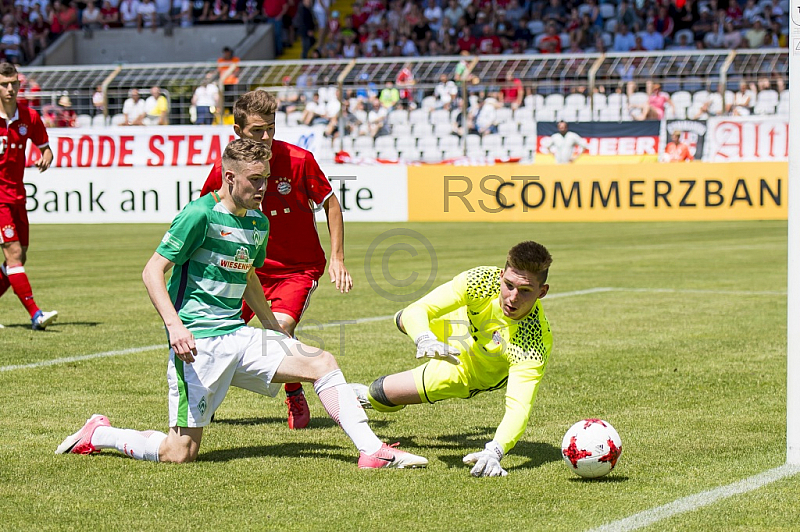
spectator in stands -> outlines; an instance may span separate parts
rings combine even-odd
[[[588,13],[584,13],[581,18],[581,25],[570,33],[570,43],[576,43],[582,49],[590,48],[595,41],[597,36],[600,35],[600,31],[597,26],[593,23],[589,14]]]
[[[214,116],[219,107],[219,89],[215,81],[214,73],[208,72],[202,82],[194,91],[191,103],[195,106],[196,114],[196,119],[195,124],[200,125],[209,125],[213,124]]]
[[[263,0],[263,12],[267,22],[272,26],[273,30],[274,43],[276,56],[282,55],[284,42],[283,35],[283,18],[288,11],[289,6],[285,0]]]
[[[693,115],[686,117],[692,120],[707,120],[711,117],[716,116],[717,112],[713,105],[713,100],[709,98],[697,109]]]
[[[443,12],[435,0],[427,0],[426,6],[423,12],[423,16],[431,30],[434,34],[438,32],[441,26],[443,17]]]
[[[119,9],[111,3],[111,0],[104,0],[102,4],[100,21],[104,29],[117,28],[122,26]]]
[[[682,133],[678,129],[672,133],[672,140],[666,145],[664,153],[662,157],[662,162],[691,162],[693,158],[688,145],[681,140]]]
[[[467,52],[469,55],[475,52],[477,48],[477,40],[472,34],[470,26],[465,26],[462,30],[460,35],[457,40],[457,45],[460,53]]]
[[[163,27],[169,30],[171,30],[173,24],[172,13],[172,0],[153,0],[156,7],[156,22],[155,26]],[[176,14],[180,11],[179,5]]]
[[[647,102],[642,106],[631,106],[632,117],[636,120],[662,120],[665,116],[665,107],[668,103],[674,110],[674,105],[668,93],[661,91],[661,83],[654,83],[651,81],[647,81],[646,86],[646,90],[648,97]],[[637,108],[641,109],[640,114],[634,116],[633,110]]]
[[[753,109],[755,102],[756,87],[743,80],[739,83],[739,88],[734,94],[733,101],[728,104],[726,111],[733,116],[746,116],[752,114]]]
[[[92,96],[92,106],[90,112],[91,116],[105,115],[105,110],[106,100],[102,85],[98,85],[95,90]]]
[[[560,0],[550,0],[548,5],[543,8],[541,14],[541,20],[544,22],[555,22],[558,28],[564,26],[567,20],[567,11],[566,9]]]
[[[381,90],[378,98],[382,106],[390,110],[394,108],[401,100],[400,91],[396,88],[391,80],[388,80],[385,85],[385,88]]]
[[[748,48],[760,48],[763,46],[767,31],[760,17],[757,17],[753,20],[752,27],[745,31],[744,38]]]
[[[296,27],[301,39],[302,47],[301,57],[304,59],[308,58],[310,51],[316,42],[316,24],[312,9],[314,0],[301,0],[296,17]]]
[[[18,65],[22,63],[23,52],[22,51],[22,41],[14,26],[10,24],[4,26],[3,30],[3,34],[0,38],[0,49],[4,53],[6,62]]]
[[[439,82],[434,89],[434,94],[436,101],[435,107],[438,109],[443,109],[450,110],[452,104],[454,104],[458,96],[458,89],[454,81],[448,79],[447,75],[443,73],[440,75]]]
[[[502,51],[502,45],[491,24],[487,24],[483,26],[482,32],[482,36],[478,38],[477,49],[478,53],[485,55],[494,54],[500,54]]]
[[[389,110],[381,104],[378,98],[371,98],[371,108],[368,114],[368,126],[370,136],[374,139],[378,137],[390,134],[391,132],[390,126],[388,122]]]
[[[723,29],[718,20],[713,20],[711,26],[711,30],[704,35],[703,40],[705,48],[710,49],[719,49],[725,47],[725,35]]]
[[[656,51],[663,50],[665,44],[663,36],[658,32],[656,30],[655,25],[652,21],[647,23],[645,32],[641,35],[643,48],[648,51]]]
[[[641,22],[635,11],[626,0],[621,0],[618,5],[615,17],[617,22],[617,26],[624,25],[635,32],[640,28]]]
[[[145,110],[144,125],[167,125],[169,122],[169,102],[158,86],[153,86],[150,90],[150,95],[145,102]]]
[[[101,29],[102,27],[102,20],[101,22],[102,15],[94,0],[87,0],[86,7],[82,12],[80,17],[82,28],[90,32]]]
[[[144,118],[146,114],[145,103],[140,97],[139,91],[134,88],[129,91],[129,97],[124,101],[122,113],[124,118],[120,125],[126,126],[143,125],[144,123]]]
[[[741,47],[743,40],[742,35],[740,31],[736,30],[731,22],[724,22],[724,29],[723,40],[724,48],[729,49],[736,49]]]
[[[629,31],[627,25],[623,23],[618,23],[614,37],[612,50],[615,52],[627,52],[634,48],[636,43],[634,34]]]
[[[443,12],[443,17],[449,20],[454,27],[457,26],[459,19],[464,16],[465,12],[462,6],[458,2],[457,0],[448,0],[447,6]],[[394,2],[399,6],[401,4],[398,2]]]
[[[330,11],[331,0],[314,0],[312,11],[314,15],[316,28],[318,33],[318,40],[321,44],[321,45],[325,43],[327,39],[327,29],[328,15]]]
[[[409,109],[416,106],[415,97],[417,92],[411,89],[416,83],[412,68],[412,63],[406,62],[396,77],[395,82],[399,90],[400,104],[403,107]]]
[[[539,49],[540,53],[561,53],[562,51],[561,40],[556,23],[550,22],[546,24],[545,35],[539,39]]]
[[[492,97],[486,97],[480,107],[478,112],[474,119],[475,128],[478,135],[484,136],[498,133],[498,128],[497,109],[503,105],[496,99]]]
[[[217,67],[220,77],[225,85],[234,85],[238,83],[238,76],[241,68],[238,65],[240,61],[239,57],[235,56],[232,49],[226,45],[222,50],[222,56],[217,59]],[[234,67],[230,73],[228,72],[231,67]]]
[[[684,29],[690,29],[695,21],[699,19],[699,12],[697,4],[692,0],[672,0],[668,10],[670,16],[674,22],[674,30],[676,33]]]
[[[144,28],[151,28],[154,32],[157,27],[157,21],[156,6],[153,0],[140,0],[136,9],[138,15],[137,20],[137,28],[140,32]]]
[[[124,27],[138,27],[139,21],[139,0],[121,0],[118,6],[120,21]]]
[[[43,107],[42,112],[42,118],[46,127],[72,127],[76,126],[77,114],[72,108],[72,102],[68,95],[62,95],[59,99],[57,105],[48,104]]]
[[[761,7],[757,4],[755,0],[747,0],[747,1],[742,13],[742,19],[746,21],[751,21],[758,17],[762,15],[762,11]]]
[[[584,151],[589,149],[588,143],[581,137],[577,133],[569,131],[567,123],[563,120],[557,123],[557,132],[550,136],[550,143],[549,150],[555,157],[556,164],[567,164],[576,160]],[[582,148],[576,153],[575,147],[577,147]]]
[[[292,86],[292,80],[290,76],[284,76],[282,80],[282,88],[276,95],[278,103],[278,110],[287,114],[297,111],[302,105],[302,96],[296,87]]]
[[[517,109],[523,105],[525,93],[522,81],[516,76],[515,72],[511,71],[506,76],[498,75],[498,82],[506,82],[501,88],[502,102],[505,107],[509,107],[513,109]]]
[[[673,50],[692,50],[698,48],[703,48],[699,41],[695,46],[689,41],[689,37],[684,31],[678,35],[677,40],[674,44],[668,47],[668,49]]]
[[[668,6],[662,4],[658,9],[658,15],[654,20],[654,24],[657,31],[659,31],[667,42],[672,39],[675,29],[675,23],[670,14]]]

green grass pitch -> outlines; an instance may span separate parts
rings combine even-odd
[[[310,430],[289,431],[282,397],[271,399],[233,388],[205,435],[198,463],[180,466],[138,462],[108,451],[96,456],[54,456],[55,447],[94,413],[105,413],[117,427],[166,429],[166,348],[23,369],[14,366],[166,343],[163,329],[141,283],[141,270],[167,227],[156,225],[34,226],[27,270],[40,306],[61,312],[58,323],[42,334],[30,331],[26,314],[11,291],[0,300],[0,460],[0,530],[443,530],[586,530],[701,492],[723,486],[784,464],[786,441],[786,222],[708,223],[540,224],[347,224],[345,261],[356,283],[352,294],[339,295],[324,277],[306,315],[304,338],[333,352],[350,382],[369,382],[378,376],[416,366],[412,344],[387,319],[322,328],[333,321],[389,316],[430,279],[437,285],[474,265],[502,265],[508,247],[529,238],[547,245],[554,257],[544,307],[553,328],[555,347],[527,430],[513,452],[503,460],[508,478],[472,479],[460,459],[490,440],[503,412],[503,392],[487,393],[470,400],[410,407],[396,414],[369,413],[373,429],[384,440],[430,458],[428,470],[358,471],[354,446],[326,415],[310,386],[306,388],[313,416]],[[793,530],[800,521],[800,475],[653,524],[645,530]],[[568,471],[560,456],[560,440],[571,423],[586,417],[602,417],[618,428],[624,451],[616,470],[600,481],[583,481]],[[418,232],[418,236],[386,234],[397,227]]]

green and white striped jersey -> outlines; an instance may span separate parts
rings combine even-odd
[[[246,287],[247,274],[251,268],[262,266],[265,260],[269,226],[268,218],[259,210],[248,210],[244,217],[235,216],[220,202],[216,192],[192,201],[175,217],[169,230],[164,236],[156,252],[176,264],[167,283],[168,292],[182,322],[197,339],[227,334],[245,326],[241,316],[243,295]]]

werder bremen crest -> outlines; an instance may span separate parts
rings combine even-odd
[[[205,396],[203,396],[200,400],[197,405],[198,411],[200,412],[201,416],[204,415],[207,408],[207,404]]]
[[[253,238],[256,246],[260,246],[261,245],[263,241],[264,235],[260,233],[257,229],[253,229]]]

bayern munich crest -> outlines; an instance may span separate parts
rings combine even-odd
[[[2,232],[5,238],[10,238],[14,237],[15,234],[15,230],[13,226],[8,225],[8,226],[3,227]]]
[[[27,125],[25,124],[21,124],[19,127],[19,134],[23,136],[27,134]]]
[[[278,192],[282,195],[287,195],[291,192],[292,188],[288,177],[280,177],[277,181],[277,188]]]

